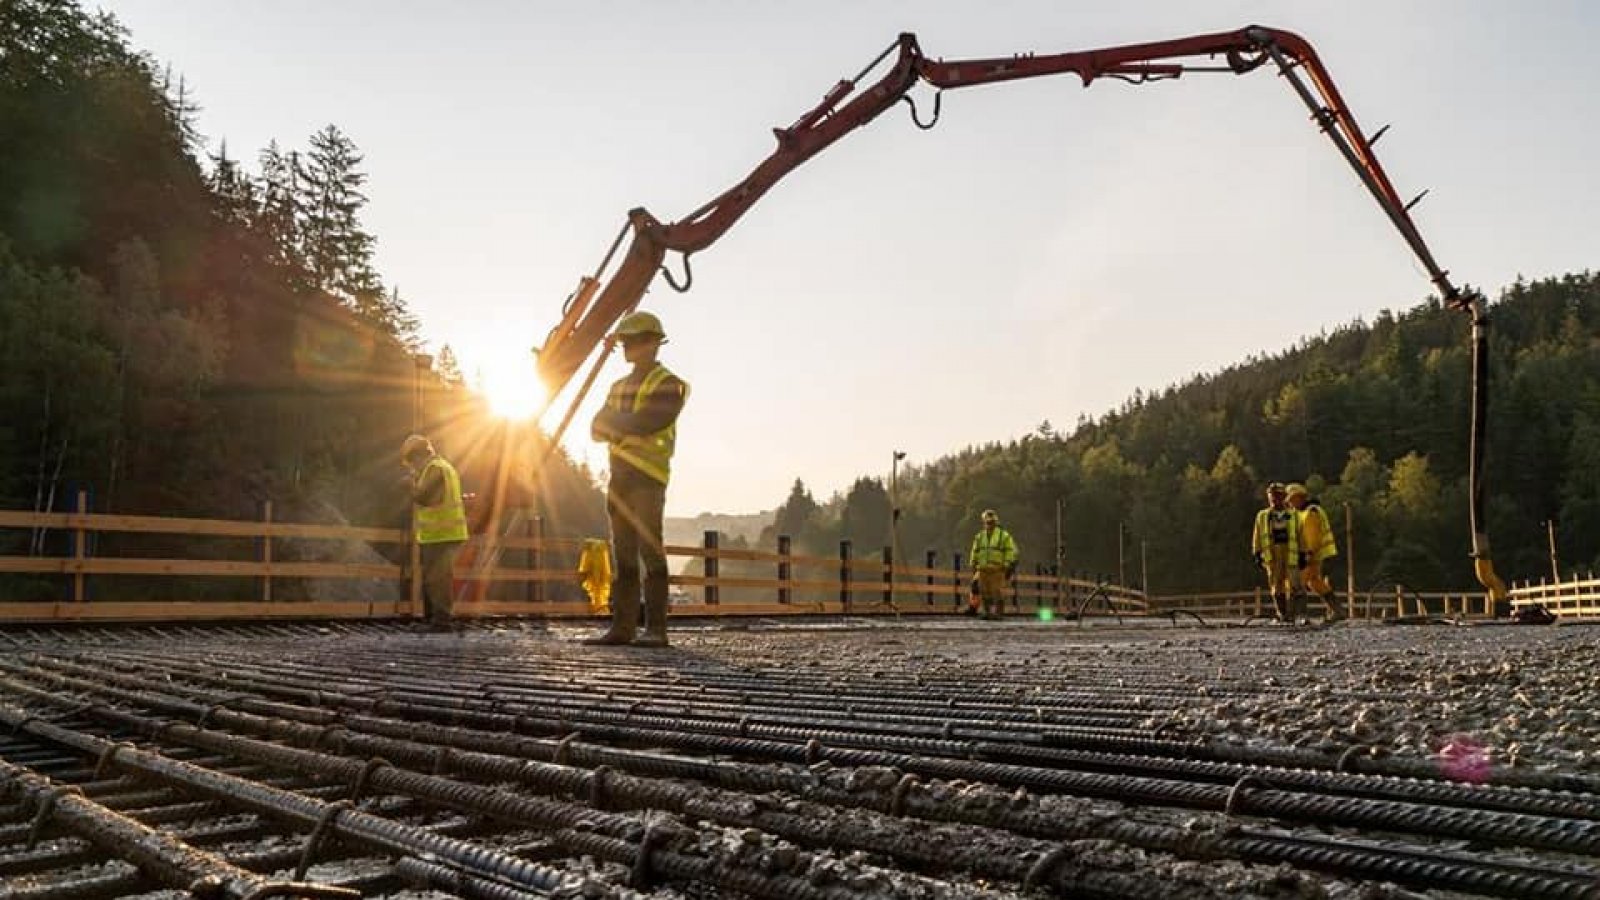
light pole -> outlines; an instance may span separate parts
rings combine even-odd
[[[1546,521],[1549,552],[1553,584],[1559,584],[1560,580],[1558,558],[1556,545],[1555,528],[1553,518]]]
[[[890,590],[890,602],[893,606],[896,589],[896,575],[894,567],[900,564],[902,557],[899,537],[898,524],[901,512],[898,501],[898,488],[897,484],[898,464],[906,455],[905,451],[893,450],[892,455],[890,492],[891,514],[891,550],[892,558],[889,571]]]
[[[1118,527],[1118,587],[1126,587],[1124,540],[1125,524],[1119,520]]]
[[[423,392],[424,373],[430,370],[433,362],[433,356],[426,354],[416,354],[413,358],[414,365],[412,417],[412,424],[411,433],[419,435],[422,431],[424,390]]]
[[[1148,575],[1147,556],[1147,541],[1142,538],[1140,542],[1141,564],[1141,591],[1147,599],[1150,595],[1150,591]]]

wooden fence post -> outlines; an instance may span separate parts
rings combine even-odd
[[[851,559],[852,542],[848,539],[841,539],[839,543],[839,551],[840,567],[839,571],[840,585],[840,599],[843,614],[849,614],[851,610],[851,569],[849,564]]]
[[[789,535],[778,535],[777,540],[777,551],[780,557],[777,567],[777,576],[780,583],[778,587],[778,603],[783,604],[788,604],[792,602],[791,583],[792,577],[792,566],[789,558],[792,554],[792,541]]]
[[[962,554],[958,551],[952,553],[952,566],[953,584],[955,588],[954,607],[956,611],[960,613],[965,597],[965,592],[963,588],[962,567]]]
[[[81,520],[74,530],[73,544],[75,560],[80,564],[73,577],[73,601],[80,603],[86,600],[86,577],[81,566],[87,555],[87,546],[86,531]],[[87,490],[77,491],[76,511],[80,517],[87,515],[88,511]]]
[[[422,616],[422,578],[420,552],[420,545],[415,538],[415,524],[413,520],[412,528],[407,532],[408,542],[409,576],[408,597],[411,617],[418,618]]]
[[[704,600],[707,605],[715,605],[720,604],[719,587],[710,581],[719,577],[720,561],[716,553],[720,545],[720,536],[718,532],[713,530],[704,531],[704,548],[707,552],[703,562],[703,573],[708,582],[704,588]]]
[[[935,603],[935,597],[932,589],[935,581],[935,577],[932,572],[936,565],[937,559],[937,551],[931,549],[926,551],[925,562],[925,568],[929,570],[924,577],[927,587],[925,595],[925,604],[931,608]]]
[[[895,562],[892,546],[883,546],[882,551],[882,558],[884,566],[882,578],[884,583],[883,594],[883,605],[892,607],[894,603],[894,566]]]
[[[535,515],[530,518],[527,524],[528,535],[534,539],[534,545],[530,548],[529,557],[529,568],[533,570],[540,570],[543,565],[543,554],[542,543],[546,537],[545,522],[542,516]],[[545,584],[542,580],[529,582],[532,602],[541,603],[545,601]]]
[[[272,581],[273,539],[270,526],[273,520],[273,505],[271,499],[265,499],[262,504],[262,517],[265,527],[261,548],[261,560],[264,564],[264,569],[262,583],[262,602],[272,602]]]

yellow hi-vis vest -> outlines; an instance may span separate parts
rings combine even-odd
[[[1281,510],[1268,507],[1259,511],[1256,518],[1252,538],[1252,551],[1270,556],[1273,545],[1286,545],[1293,564],[1292,557],[1298,554],[1300,545],[1299,518],[1294,510],[1286,506]]]
[[[652,434],[646,435],[628,435],[609,443],[610,453],[664,485],[668,484],[670,476],[670,461],[675,449],[676,427],[675,422]],[[644,407],[651,396],[672,374],[666,367],[659,364],[645,376],[632,400],[631,409],[625,409],[627,378],[613,384],[606,402],[608,407],[618,412],[636,413]],[[686,394],[689,386],[680,381]]]
[[[981,529],[974,538],[970,550],[970,560],[974,571],[986,568],[1003,568],[1017,561],[1018,553],[1014,538],[1004,529],[996,525],[992,534],[985,529]]]
[[[416,539],[419,544],[458,542],[467,541],[468,529],[459,473],[450,463],[441,457],[434,456],[417,475],[417,484],[421,483],[430,468],[438,467],[445,486],[445,495],[437,505],[427,506],[419,504],[415,506]]]
[[[1338,551],[1332,526],[1325,512],[1318,504],[1311,503],[1299,512],[1300,536],[1302,545],[1313,561],[1320,561],[1337,555]]]

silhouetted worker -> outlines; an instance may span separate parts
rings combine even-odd
[[[453,569],[457,557],[468,536],[467,518],[460,477],[456,469],[441,456],[437,455],[430,441],[425,436],[414,434],[405,439],[401,449],[401,459],[411,476],[410,491],[414,509],[414,534],[419,547],[423,594],[428,622],[433,630],[449,630],[452,615]]]
[[[585,643],[667,647],[668,572],[662,537],[665,496],[676,439],[676,422],[686,400],[689,386],[656,360],[665,336],[659,318],[641,310],[623,318],[610,338],[621,343],[626,360],[634,367],[630,374],[613,385],[604,405],[591,424],[591,437],[609,444],[609,475],[607,507],[616,559],[616,571],[610,598],[612,621],[608,630]],[[642,560],[643,564],[644,632],[638,635]]]

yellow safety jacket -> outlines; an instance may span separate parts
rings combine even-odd
[[[1317,503],[1310,503],[1298,513],[1301,543],[1313,561],[1320,561],[1336,555],[1338,551],[1332,526],[1324,510]]]
[[[664,485],[668,484],[670,476],[670,461],[675,449],[676,422],[654,433],[646,435],[626,435],[609,443],[610,453]],[[651,396],[667,379],[676,377],[664,366],[659,364],[644,377],[632,399],[631,408],[625,408],[627,378],[613,384],[606,402],[607,408],[620,412],[636,413],[644,408]],[[677,379],[687,394],[688,384]]]
[[[591,612],[601,614],[609,612],[609,597],[611,586],[611,563],[609,543],[603,539],[591,538],[583,542],[578,568],[582,587],[590,600]]]
[[[981,529],[974,538],[970,550],[970,561],[974,570],[1005,568],[1015,563],[1018,558],[1017,546],[1012,536],[1003,528],[996,526],[992,533],[985,529]]]
[[[1252,536],[1252,552],[1261,554],[1265,556],[1270,555],[1274,545],[1286,545],[1292,564],[1300,549],[1300,536],[1299,519],[1294,510],[1286,506],[1282,509],[1264,508],[1257,513]]]
[[[438,468],[445,486],[444,496],[438,504],[428,506],[419,504],[415,505],[415,517],[416,539],[419,544],[428,544],[466,541],[468,537],[467,520],[459,473],[451,464],[441,457],[435,455],[417,474],[415,483],[419,486],[430,469]]]

